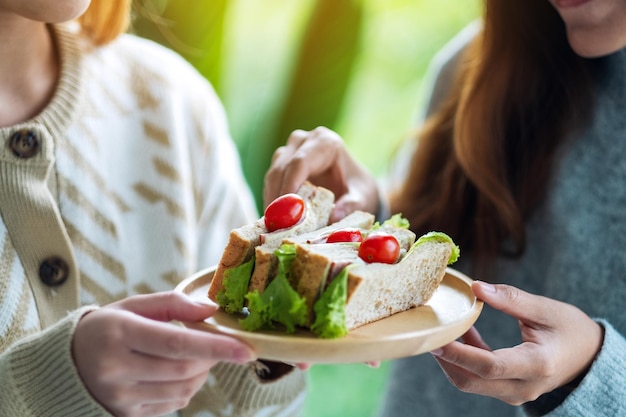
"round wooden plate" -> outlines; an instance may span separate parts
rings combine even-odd
[[[427,304],[354,329],[345,337],[338,339],[322,339],[303,329],[291,334],[286,334],[277,330],[250,332],[243,330],[237,321],[244,316],[227,314],[220,309],[211,317],[202,322],[190,322],[182,323],[187,327],[232,336],[245,342],[255,350],[259,358],[294,363],[350,363],[383,360],[416,355],[431,351],[456,339],[466,332],[478,318],[483,306],[482,301],[476,299],[471,290],[471,278],[451,268],[447,268],[445,277],[436,292]],[[207,299],[208,288],[214,272],[216,268],[209,268],[184,279],[175,290],[194,297]]]

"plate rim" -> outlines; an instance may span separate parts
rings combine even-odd
[[[331,348],[335,345],[342,345],[348,349],[364,344],[363,339],[346,337],[335,339],[325,339],[312,336],[303,329],[301,333],[291,334],[280,334],[269,331],[248,332],[242,329],[200,321],[202,322],[182,322],[185,327],[207,331],[212,333],[225,335],[239,339],[256,349],[259,356],[265,359],[294,362],[325,363],[350,363],[371,360],[385,360],[420,354],[426,351],[403,355],[386,355],[382,352],[377,359],[346,360],[329,357],[324,359],[320,357],[312,360],[305,360],[308,358],[286,357],[282,355],[275,355],[270,351],[258,351],[257,344],[272,345],[285,344],[285,341],[295,347],[313,344]],[[426,336],[430,333],[441,333],[458,328],[453,337],[441,346],[456,339],[468,330],[479,317],[483,307],[483,302],[474,296],[468,308],[458,317],[435,328],[418,329],[414,331],[407,331],[394,335],[387,335],[377,343],[376,340],[366,340],[369,345],[396,343],[406,341],[410,341],[422,336]],[[186,292],[187,288],[195,282],[215,272],[216,266],[211,266],[195,273],[184,279],[175,287],[174,291],[189,294],[193,289]],[[462,272],[450,267],[446,267],[445,273],[463,284],[470,293],[473,280]],[[207,284],[210,280],[199,284],[198,287]],[[228,314],[222,311],[221,314]]]

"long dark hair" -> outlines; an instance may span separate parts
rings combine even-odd
[[[452,88],[446,99],[426,122],[416,138],[418,144],[405,183],[392,195],[391,208],[407,217],[416,233],[437,230],[448,232],[466,253],[470,253],[483,264],[503,252],[506,245],[508,255],[515,256],[523,253],[526,243],[524,221],[543,196],[554,152],[574,126],[588,118],[592,99],[592,81],[585,60],[576,55],[569,46],[563,22],[553,7],[546,0],[485,0],[482,31],[465,50]]]

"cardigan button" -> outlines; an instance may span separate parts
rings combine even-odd
[[[26,159],[30,158],[36,155],[40,148],[40,141],[34,130],[22,129],[15,132],[9,139],[9,144],[15,156]]]
[[[44,260],[40,265],[39,272],[39,276],[42,282],[48,286],[58,286],[64,283],[69,278],[69,267],[63,259],[54,256]]]

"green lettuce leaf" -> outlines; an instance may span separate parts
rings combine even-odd
[[[388,219],[383,222],[383,225],[388,225],[399,228],[405,229],[409,229],[410,225],[408,219],[404,218],[401,213],[397,213],[393,215]]]
[[[386,225],[404,229],[409,229],[410,223],[407,219],[403,217],[401,213],[396,213],[382,223],[382,225]],[[381,226],[380,222],[375,222],[369,231],[373,231],[380,228]]]
[[[289,271],[295,255],[295,245],[282,245],[275,253],[278,258],[278,271],[276,276],[261,294],[257,291],[246,294],[245,298],[248,300],[249,315],[240,321],[242,328],[248,331],[253,331],[265,328],[273,328],[275,323],[279,323],[285,326],[287,333],[293,333],[296,326],[302,326],[306,324],[307,315],[306,302],[292,287],[289,282]]]
[[[312,332],[322,338],[338,338],[346,335],[348,331],[345,324],[346,320],[345,308],[347,295],[347,287],[348,271],[350,267],[346,267],[332,280],[319,299],[314,303],[314,310],[316,314],[316,318],[311,328]]]
[[[459,259],[460,255],[460,249],[453,241],[448,235],[442,232],[430,232],[420,237],[412,247],[416,247],[423,243],[428,242],[448,242],[452,244],[453,248],[452,252],[448,261],[448,265],[455,263]]]
[[[224,270],[223,287],[218,293],[216,297],[218,303],[226,312],[231,314],[240,312],[243,308],[244,298],[248,288],[254,265],[254,256],[248,261],[236,267]]]

